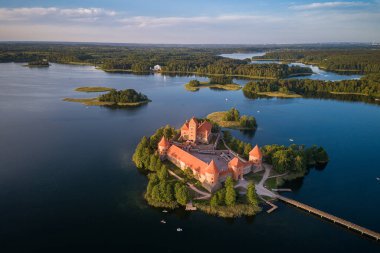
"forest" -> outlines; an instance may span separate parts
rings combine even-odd
[[[133,89],[118,90],[112,89],[112,90],[105,94],[99,96],[99,101],[104,102],[125,103],[133,103],[149,101],[148,97],[146,95],[137,92]]]
[[[253,57],[255,58],[268,59],[303,62],[304,63],[317,65],[322,68],[330,71],[343,72],[349,73],[349,72],[365,74],[374,73],[380,73],[380,50],[364,48],[342,49],[333,48],[331,49],[317,49],[278,50],[272,51],[267,53],[263,56],[257,57]]]
[[[298,94],[318,97],[319,94],[336,92],[336,93],[359,94],[374,97],[380,97],[380,73],[375,74],[370,74],[365,76],[359,80],[326,81],[321,80],[301,79],[272,80],[252,81],[247,83],[243,89],[244,94],[249,97],[250,95],[262,92],[271,92],[278,91],[284,93],[294,92]]]
[[[232,48],[221,47],[217,48],[211,47],[179,47],[157,46],[120,46],[89,44],[65,44],[43,43],[14,43],[10,44],[4,43],[0,43],[0,62],[19,62],[46,61],[54,63],[79,64],[84,64],[93,65],[106,71],[127,71],[137,73],[146,73],[151,72],[154,65],[161,65],[161,72],[168,73],[189,74],[214,75],[243,76],[249,78],[282,78],[299,74],[310,74],[312,69],[295,66],[290,67],[285,64],[249,64],[250,59],[243,60],[229,59],[217,55],[224,53],[249,50],[254,51],[260,50],[260,48]]]

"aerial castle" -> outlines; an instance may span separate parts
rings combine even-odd
[[[259,147],[256,145],[249,154],[249,160],[245,161],[226,150],[218,152],[215,151],[213,154],[200,154],[195,152],[191,152],[189,148],[182,148],[178,145],[171,143],[163,136],[161,140],[158,144],[158,152],[162,160],[168,160],[183,170],[190,169],[196,179],[200,181],[204,187],[210,191],[212,191],[219,188],[221,182],[225,181],[228,176],[230,176],[236,180],[243,178],[243,175],[249,173],[252,169],[252,168],[261,166],[262,160],[262,154]],[[204,121],[200,123],[193,117],[182,126],[180,139],[188,142],[197,143],[209,143],[211,138],[211,123]],[[223,152],[229,152],[228,156]]]

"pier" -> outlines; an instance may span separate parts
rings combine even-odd
[[[294,200],[278,195],[277,194],[277,198],[284,202],[314,214],[315,215],[320,216],[320,217],[338,224],[342,226],[362,234],[370,237],[378,241],[380,238],[380,233],[378,233],[369,229],[360,226],[348,221],[327,213],[318,209],[312,207]]]

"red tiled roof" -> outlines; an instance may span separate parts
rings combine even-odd
[[[195,123],[195,125],[198,125],[198,122],[195,117],[193,117],[191,118],[189,123]]]
[[[246,164],[236,157],[234,157],[230,162],[229,160],[228,167],[232,166],[230,167],[234,167],[238,168],[245,167],[246,165]]]
[[[212,124],[211,123],[207,121],[204,121],[199,125],[198,130],[198,131],[202,131],[203,132],[208,131],[210,133],[212,128]]]
[[[163,147],[169,147],[170,145],[169,141],[163,136],[159,143],[158,142],[158,146]]]
[[[250,156],[253,156],[258,158],[262,158],[262,153],[259,147],[258,146],[257,144],[249,153]]]
[[[183,162],[189,167],[193,170],[195,170],[201,173],[203,173],[203,172],[208,165],[206,163],[187,152],[183,150],[175,145],[172,145],[168,150],[167,154],[169,157],[173,157]]]
[[[214,160],[213,159],[204,171],[205,173],[214,174],[218,174],[219,172],[219,171]]]

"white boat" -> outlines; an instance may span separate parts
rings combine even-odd
[[[291,142],[295,141],[293,139],[289,139],[290,143]]]
[[[379,181],[380,181],[380,178],[379,177],[375,178]]]
[[[228,101],[228,98],[226,98],[225,101]]]
[[[258,113],[260,113],[259,109],[257,112]]]
[[[169,212],[166,210],[161,211],[164,213],[165,213]]]
[[[181,228],[177,228],[177,232],[182,232],[182,229]]]
[[[159,221],[163,224],[166,224],[166,221],[164,220]]]

